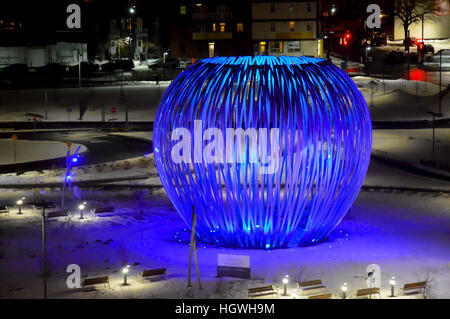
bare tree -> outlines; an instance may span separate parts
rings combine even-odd
[[[408,36],[408,31],[411,24],[418,22],[422,19],[426,18],[431,16],[435,9],[434,0],[394,0],[394,15],[399,18],[402,23],[404,31],[405,41],[405,50],[408,50],[409,45]]]

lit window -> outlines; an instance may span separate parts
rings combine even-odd
[[[266,47],[266,43],[267,42],[264,41],[260,42],[260,49],[261,53],[265,53]]]
[[[275,5],[276,4],[272,3],[270,5],[270,11],[271,13],[275,13]]]
[[[213,32],[216,32],[216,23],[214,23],[213,22],[212,27]]]
[[[271,24],[270,28],[271,32],[276,32],[276,23],[271,23]]]
[[[225,32],[225,25],[227,24],[223,23],[220,23],[220,32]]]
[[[181,5],[180,8],[180,15],[186,15],[187,11],[186,7],[185,5]]]
[[[289,31],[293,32],[294,30],[295,32],[295,22],[291,21],[290,23],[289,21]]]
[[[208,45],[209,53],[209,57],[212,58],[214,57],[215,53],[215,44],[214,42],[210,42]]]
[[[237,23],[237,32],[239,33],[243,32],[243,23]]]

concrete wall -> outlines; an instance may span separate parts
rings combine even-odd
[[[424,24],[424,39],[439,39],[450,38],[450,16],[433,16],[433,18],[425,19]],[[403,26],[400,19],[395,18],[394,39],[397,40],[401,40],[405,38],[404,33]],[[420,20],[419,22],[412,24],[409,29],[410,31],[410,37],[421,38],[422,36],[422,23]]]
[[[65,65],[73,65],[78,63],[77,49],[82,52],[82,61],[87,61],[87,44],[83,43],[77,43],[59,42],[54,45],[26,47],[0,47],[0,67],[2,67],[17,63],[24,63],[31,67],[39,67],[51,62],[58,63]]]

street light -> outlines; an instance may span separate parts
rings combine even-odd
[[[365,66],[366,76],[369,76],[368,67],[368,53],[371,49],[371,46],[367,46],[365,50]]]
[[[135,12],[135,8],[134,7],[130,7],[129,9],[129,13],[132,14],[136,13]]]
[[[394,290],[396,284],[395,277],[392,277],[390,281],[389,282],[389,283],[391,287],[391,297],[395,297]]]
[[[130,285],[127,282],[127,275],[129,271],[130,266],[129,265],[125,266],[122,270],[122,272],[124,276],[124,281],[122,285],[125,286]]]
[[[78,219],[84,219],[83,215],[83,211],[85,208],[85,204],[80,204],[78,207],[78,208],[80,211],[80,218]]]
[[[19,210],[18,214],[22,214],[21,209],[22,203],[23,205],[23,200],[21,199],[17,201],[16,204],[18,205],[19,209]]]
[[[342,299],[346,299],[346,294],[348,290],[347,282],[346,284],[345,282],[341,288],[342,294]]]
[[[287,286],[289,282],[288,275],[287,275],[283,278],[282,283],[283,281],[283,290],[284,288],[283,296],[287,296]]]

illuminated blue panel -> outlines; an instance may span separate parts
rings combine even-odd
[[[162,183],[172,203],[187,225],[191,226],[192,204],[198,216],[196,229],[200,240],[231,247],[271,249],[285,247],[289,244],[310,245],[324,240],[342,219],[353,203],[361,187],[369,164],[372,140],[370,115],[363,97],[356,86],[346,74],[326,60],[311,58],[260,56],[256,57],[220,57],[205,59],[193,65],[178,76],[167,89],[161,100],[155,119],[153,141],[156,166]],[[218,158],[213,164],[201,155],[206,146],[221,135],[215,135],[209,139],[195,139],[196,127],[202,131],[216,127],[223,132],[223,140],[238,141],[226,129],[279,129],[273,141],[270,134],[258,136],[258,147],[265,144],[269,152],[278,148],[278,169],[274,172],[263,172],[266,165],[251,146],[250,138],[244,137],[240,146],[216,148],[212,154]],[[182,139],[191,146],[191,151],[181,150],[184,161],[174,160],[172,152]],[[181,128],[190,133],[191,139],[173,138],[172,134]]]

